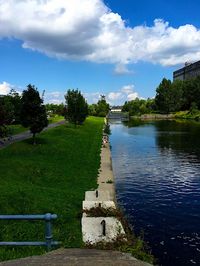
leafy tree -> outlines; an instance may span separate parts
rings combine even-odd
[[[0,99],[0,137],[3,138],[7,136],[8,132],[7,125],[11,124],[14,118],[14,108],[12,104],[7,96],[1,96]]]
[[[17,91],[13,89],[10,90],[12,91],[10,91],[8,96],[14,108],[14,122],[15,124],[19,124],[20,123],[20,119],[21,105],[21,98],[19,94],[20,93],[15,92]]]
[[[184,82],[180,80],[175,80],[171,85],[170,91],[171,95],[170,104],[170,112],[175,112],[181,110],[183,108],[184,100],[183,96],[184,88]]]
[[[65,94],[66,106],[66,113],[65,118],[75,125],[75,126],[78,124],[82,124],[85,120],[88,114],[88,105],[85,99],[81,93],[78,89],[76,90],[68,90],[66,96]]]
[[[130,115],[140,115],[144,114],[151,113],[155,110],[155,104],[154,99],[150,99],[148,98],[147,100],[136,98],[137,99],[128,102],[126,101],[122,108],[122,111],[125,112],[129,112]]]
[[[164,78],[156,90],[156,94],[155,101],[157,107],[160,112],[164,113],[168,113],[170,112],[171,98],[172,100],[171,89],[171,81]]]
[[[21,104],[22,104],[20,118],[21,116],[21,124],[25,127],[29,127],[31,132],[33,135],[33,144],[35,144],[35,137],[36,133],[40,133],[48,124],[47,116],[45,106],[43,105],[43,101],[40,97],[39,93],[35,87],[35,86],[30,84],[27,86],[27,90],[24,90],[22,95]]]
[[[51,115],[51,114],[55,115],[55,114],[59,115],[64,116],[65,112],[65,107],[63,103],[59,104],[54,104],[50,103],[52,104],[47,104],[45,105],[46,109],[46,111],[49,112],[47,113]]]
[[[96,109],[97,116],[105,117],[108,113],[110,109],[110,107],[108,103],[107,103],[104,95],[101,95],[101,99],[97,102]]]
[[[97,116],[97,104],[92,104],[88,106],[88,109],[89,115],[93,116]]]
[[[196,104],[199,110],[200,108],[200,76],[198,76],[198,77],[187,80],[184,83],[184,90],[183,94],[184,98],[184,108],[185,110],[189,110],[191,107],[192,103],[196,103]]]

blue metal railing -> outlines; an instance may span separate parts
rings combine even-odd
[[[52,226],[51,221],[56,219],[58,215],[54,214],[47,213],[43,215],[0,215],[0,220],[44,220],[45,222],[45,242],[38,242],[40,241],[32,242],[28,241],[26,242],[20,241],[22,242],[0,242],[0,246],[46,246],[48,251],[49,250],[53,247],[52,246],[58,245],[61,243],[57,241],[53,241],[52,228]]]

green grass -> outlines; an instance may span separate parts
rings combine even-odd
[[[10,135],[15,135],[28,130],[26,129],[28,128],[24,128],[22,125],[18,124],[15,124],[17,125],[10,125],[8,126],[9,132],[12,134]]]
[[[175,117],[177,118],[184,119],[191,119],[199,121],[200,119],[200,111],[198,110],[194,110],[196,111],[191,112],[193,111],[180,111],[175,113]]]
[[[55,240],[62,241],[64,247],[78,247],[82,246],[81,224],[81,215],[82,203],[85,191],[97,188],[96,180],[100,163],[100,151],[102,135],[103,119],[99,118],[89,117],[83,125],[76,128],[70,125],[63,125],[40,134],[37,139],[39,144],[35,146],[31,145],[29,140],[14,144],[4,149],[0,150],[0,210],[0,214],[42,214],[48,212],[57,214],[58,218],[54,223],[53,235]],[[16,222],[0,221],[0,241],[16,241],[23,240],[25,241],[44,240],[44,222]],[[20,247],[16,248],[6,247],[0,247],[0,259],[4,260],[31,255],[44,253],[45,249],[38,247]]]
[[[17,125],[10,125],[8,126],[9,132],[11,135],[15,135],[29,130],[30,129],[26,128],[19,124],[15,124]],[[58,122],[64,120],[64,117],[63,116],[55,115],[49,118],[49,124]]]
[[[63,116],[57,115],[53,115],[55,116],[52,116],[48,119],[50,124],[53,123],[55,123],[61,121],[65,119]]]

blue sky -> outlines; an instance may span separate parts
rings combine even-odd
[[[64,101],[64,95],[69,88],[79,88],[90,103],[96,102],[101,94],[105,94],[110,104],[121,104],[126,100],[132,100],[136,97],[145,98],[154,96],[156,88],[163,77],[171,79],[173,71],[183,66],[184,62],[200,60],[200,20],[199,15],[200,5],[199,1],[179,0],[175,1],[169,0],[142,0],[138,1],[130,0],[70,0],[26,0],[22,1],[14,0],[0,0],[0,94],[6,94],[12,88],[22,91],[30,83],[35,85],[41,92],[45,89],[45,102],[58,103]]]

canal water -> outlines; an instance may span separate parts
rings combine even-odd
[[[134,230],[138,235],[141,234],[151,248],[152,252],[157,259],[159,265],[168,266],[175,266],[200,265],[200,123],[196,122],[178,121],[156,121],[150,122],[132,121],[128,123],[116,122],[111,122],[111,134],[110,138],[114,172],[116,179],[116,183],[117,199],[119,204],[124,211],[130,224],[134,226]]]

